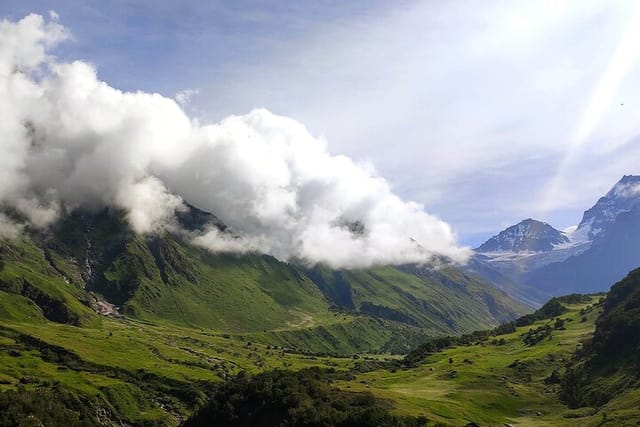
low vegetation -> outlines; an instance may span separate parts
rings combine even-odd
[[[90,236],[102,249],[90,259],[82,218],[73,218],[54,233],[63,233],[42,248],[32,241],[0,241],[0,425],[215,425],[364,425],[536,425],[628,425],[640,419],[639,338],[640,270],[614,286],[609,295],[572,295],[553,299],[535,312],[512,320],[496,295],[485,292],[483,285],[455,270],[436,271],[415,267],[336,271],[318,267],[310,271],[284,265],[269,257],[214,257],[169,236],[162,240],[131,239],[124,229],[112,236],[113,218],[108,216],[93,221]],[[109,291],[113,302],[122,297],[122,312],[103,317],[95,312]],[[244,300],[261,302],[245,317]],[[466,315],[468,298],[484,300]],[[488,328],[504,315],[504,324]],[[407,352],[408,344],[423,343]]]
[[[569,406],[560,399],[567,379],[571,375],[576,355],[582,354],[582,348],[588,348],[596,321],[600,324],[607,315],[600,315],[607,303],[601,295],[554,299],[550,306],[541,308],[537,314],[490,331],[462,336],[429,340],[407,356],[403,362],[375,368],[355,375],[354,379],[337,382],[342,389],[353,391],[367,391],[379,398],[394,401],[393,414],[423,416],[433,424],[460,426],[469,423],[480,425],[513,425],[594,426],[607,425],[612,426],[635,425],[640,418],[640,390],[631,371],[615,373],[600,370],[603,380],[626,379],[626,383],[615,382],[619,389],[606,402],[595,406],[588,401]],[[585,389],[598,388],[602,384],[585,382],[580,385]],[[531,337],[539,335],[542,330],[545,337],[532,344]]]
[[[631,389],[637,389],[640,385],[640,269],[631,272],[625,279],[614,285],[602,304],[603,312],[596,322],[594,334],[575,355],[567,369],[567,372],[562,382],[561,397],[570,407],[581,407],[585,406],[600,407],[606,406],[613,399]]]
[[[277,370],[250,377],[241,375],[217,387],[206,406],[184,424],[185,427],[209,426],[342,426],[424,426],[429,421],[424,417],[397,416],[390,413],[391,403],[375,397],[369,392],[352,392],[339,389],[332,385],[333,380],[349,378],[348,373],[331,370],[313,368],[295,372]]]

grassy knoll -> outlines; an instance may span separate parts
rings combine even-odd
[[[354,380],[339,382],[343,390],[368,391],[379,397],[395,402],[394,413],[402,415],[423,415],[435,422],[457,425],[473,422],[483,425],[502,425],[506,423],[516,425],[599,425],[608,419],[612,425],[626,415],[637,420],[640,415],[637,404],[639,393],[636,389],[619,396],[597,411],[590,408],[570,409],[558,400],[559,379],[554,373],[561,374],[576,348],[593,334],[595,320],[602,309],[595,304],[600,297],[594,297],[590,303],[567,305],[568,311],[559,316],[565,324],[556,329],[556,319],[540,320],[528,326],[518,327],[515,332],[491,338],[484,342],[454,347],[430,354],[418,367],[397,367],[358,374]],[[541,330],[550,327],[550,335],[533,345],[524,344],[529,331]]]

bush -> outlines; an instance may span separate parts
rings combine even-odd
[[[522,335],[522,340],[525,344],[529,346],[533,346],[545,339],[551,338],[552,328],[550,325],[543,325],[541,326],[530,330]]]
[[[93,426],[98,424],[98,420],[94,417],[95,410],[90,403],[82,400],[72,393],[59,390],[29,390],[20,387],[16,390],[0,393],[0,426],[25,426],[29,425],[60,426],[74,427],[79,426]]]

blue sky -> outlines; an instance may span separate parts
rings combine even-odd
[[[459,2],[441,1],[369,2],[365,1],[263,2],[176,2],[154,1],[123,2],[73,1],[57,2],[4,0],[0,5],[0,16],[15,20],[33,11],[45,15],[55,9],[61,23],[71,31],[74,37],[56,50],[61,59],[83,59],[96,65],[101,79],[122,90],[157,92],[170,96],[187,89],[197,90],[185,109],[203,122],[214,122],[232,114],[243,114],[259,106],[303,122],[314,135],[325,137],[332,153],[348,155],[359,161],[370,161],[403,198],[417,201],[452,225],[463,243],[474,245],[505,227],[530,216],[562,228],[578,223],[580,216],[624,174],[640,174],[640,77],[638,37],[640,6],[634,1],[589,1]]]

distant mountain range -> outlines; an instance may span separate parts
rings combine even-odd
[[[527,219],[497,234],[475,249],[476,254],[465,270],[493,282],[521,300],[541,303],[551,296],[577,292],[587,292],[602,291],[640,265],[640,176],[626,175],[589,209],[585,211],[579,225],[572,230],[560,231],[543,222]]]

